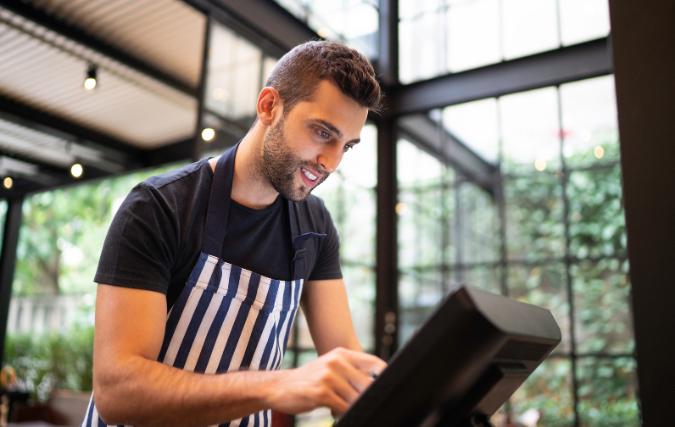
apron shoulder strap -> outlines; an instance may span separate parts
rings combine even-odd
[[[303,279],[305,268],[305,258],[306,250],[305,246],[308,240],[313,237],[324,237],[327,235],[313,232],[302,233],[302,228],[297,203],[287,200],[289,211],[289,215],[291,234],[291,239],[293,243],[294,256],[292,262],[293,281]]]
[[[202,252],[216,257],[220,258],[224,241],[229,211],[230,201],[234,171],[235,156],[239,143],[220,156],[215,168],[208,206],[204,235],[202,243]]]

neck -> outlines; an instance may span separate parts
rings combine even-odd
[[[263,151],[264,127],[258,122],[247,134],[241,142],[237,151],[234,168],[234,175],[231,198],[242,205],[255,209],[262,209],[270,205],[277,199],[278,193],[263,176],[258,165]],[[217,159],[212,159],[211,164],[214,168]]]

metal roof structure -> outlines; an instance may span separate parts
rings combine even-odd
[[[4,157],[0,170],[14,179],[12,191],[2,190],[3,196],[45,189],[77,181],[68,174],[73,163],[81,163],[85,168],[85,178],[95,178],[129,171],[161,161],[150,154],[155,150],[193,140],[197,121],[198,99],[206,18],[204,14],[183,2],[175,0],[112,1],[102,0],[71,1],[57,0],[37,0],[30,2],[0,2],[0,152]],[[82,85],[90,66],[96,66],[97,87],[89,92]]]

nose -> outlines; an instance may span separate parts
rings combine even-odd
[[[320,154],[317,160],[318,163],[326,172],[331,173],[335,172],[341,160],[344,153],[343,150],[343,145],[335,144],[331,144],[331,146],[327,147]]]

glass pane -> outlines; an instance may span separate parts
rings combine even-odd
[[[424,321],[442,298],[445,293],[441,272],[436,270],[420,271],[409,270],[401,272],[399,280],[399,342],[402,346]]]
[[[568,45],[607,36],[610,32],[609,3],[607,0],[565,0],[559,2],[562,44]]]
[[[570,328],[569,305],[565,267],[563,263],[552,263],[538,266],[512,265],[508,267],[508,287],[510,297],[523,302],[539,306],[550,310],[559,326],[562,334],[562,341],[553,352],[557,354],[570,352],[570,339],[569,334]]]
[[[502,58],[501,47],[499,5],[499,0],[474,0],[472,1],[457,2],[449,7],[447,15],[447,38],[448,60],[447,68],[453,72],[465,70],[488,64],[499,62]]]
[[[495,98],[482,100],[448,107],[443,110],[443,123],[449,133],[489,163],[496,164],[499,158],[499,124],[497,102]]]
[[[588,165],[600,161],[619,161],[619,153],[618,128],[614,81],[613,76],[606,76],[562,85],[560,89],[564,138],[563,149],[567,165],[571,167]]]
[[[497,267],[489,266],[476,266],[478,267],[450,269],[446,283],[448,283],[448,288],[455,283],[462,283],[468,285],[497,294],[501,294],[502,268],[498,266]]]
[[[585,261],[571,267],[575,306],[575,336],[578,353],[632,353],[634,346],[631,315],[629,306],[630,292],[630,286],[627,275],[628,261],[607,258],[596,262]]]
[[[557,93],[555,88],[545,88],[501,97],[499,101],[502,137],[503,157],[502,169],[509,173],[520,172],[555,171],[560,168],[560,136]]]
[[[502,0],[503,33],[504,59],[511,59],[557,48],[559,44],[556,0]]]
[[[548,359],[541,364],[515,393],[510,400],[511,409],[510,418],[507,423],[495,425],[522,425],[556,427],[565,427],[574,425],[574,414],[572,394],[572,375],[571,362],[566,359]],[[506,422],[506,411],[504,407],[500,410],[499,418]]]
[[[506,210],[507,256],[512,260],[532,260],[563,257],[565,251],[564,228],[563,220],[564,206],[562,198],[562,187],[559,178],[553,175],[542,173],[529,178],[506,179],[504,183]]]
[[[376,58],[378,54],[378,41],[379,17],[375,2],[367,0],[337,1],[299,0],[274,0],[304,22],[320,36],[328,39],[344,41],[349,46],[358,50],[370,59]]]
[[[455,235],[459,235],[454,244],[462,256],[454,261],[466,264],[497,261],[500,257],[500,244],[498,207],[492,195],[482,188],[469,182],[464,182],[459,187],[459,210],[455,216],[454,223],[456,230]]]
[[[609,256],[626,253],[626,235],[624,213],[622,205],[622,197],[621,174],[620,165],[586,171],[573,171],[570,176],[567,190],[569,201],[570,241],[570,253],[579,258],[602,256]]]
[[[211,54],[209,58],[205,100],[206,108],[224,117],[236,120],[245,120],[249,125],[256,113],[256,103],[261,84],[261,76],[262,54],[261,50],[251,43],[222,25],[215,22],[211,31],[210,50]]]
[[[353,266],[343,263],[342,270],[348,295],[351,314],[358,339],[363,349],[368,352],[373,352],[375,348],[373,335],[375,314],[374,310],[375,298],[375,274],[373,269],[361,266]]]
[[[439,265],[442,261],[442,255],[443,235],[448,232],[443,209],[444,199],[442,190],[438,187],[428,189],[400,192],[398,209],[399,213],[399,265],[403,268],[407,266],[430,266]]]
[[[414,18],[422,14],[429,13],[435,13],[442,12],[444,5],[444,0],[399,0],[399,17],[401,20]]]
[[[437,185],[443,181],[444,175],[444,166],[438,159],[432,156],[405,139],[399,139],[397,145],[397,177],[399,188],[404,189],[404,188],[421,187],[431,185]]]
[[[580,426],[585,427],[612,427],[616,426],[627,427],[637,427],[641,425],[636,393],[637,385],[636,366],[634,358],[625,357],[613,359],[583,358],[578,361],[578,381],[579,409]]]
[[[399,78],[404,84],[419,80],[427,79],[445,73],[447,68],[445,50],[444,15],[439,13],[426,13],[409,20],[402,20],[399,25]]]
[[[5,200],[0,200],[0,253],[1,255],[3,243],[5,223],[7,211],[7,201]]]

